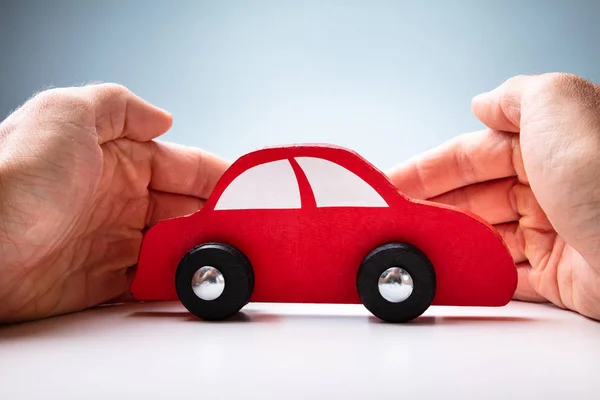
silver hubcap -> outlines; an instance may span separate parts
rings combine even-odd
[[[378,283],[378,288],[382,297],[388,301],[394,303],[398,303],[404,301],[409,298],[413,291],[414,285],[411,275],[403,269],[398,267],[391,267],[384,271],[380,276]]]
[[[218,269],[211,266],[204,266],[195,272],[192,278],[192,288],[197,297],[206,301],[211,301],[216,299],[223,293],[225,286],[225,281],[223,275]]]

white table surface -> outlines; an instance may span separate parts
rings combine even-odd
[[[410,325],[394,325],[378,322],[361,306],[249,304],[234,322],[208,323],[196,320],[177,303],[132,304],[97,308],[86,312],[24,324],[0,328],[0,399],[340,399],[556,399],[600,399],[600,323],[551,306],[513,302],[506,307],[495,309],[433,307]]]

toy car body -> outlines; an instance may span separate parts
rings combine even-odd
[[[512,258],[502,239],[492,226],[469,212],[442,205],[411,199],[402,194],[382,172],[353,151],[329,145],[294,145],[261,149],[242,156],[223,175],[204,207],[190,215],[162,221],[149,229],[143,240],[136,275],[131,287],[132,295],[139,300],[180,300],[190,312],[206,320],[226,319],[250,301],[256,302],[364,304],[376,317],[392,322],[406,322],[419,316],[431,305],[472,306],[503,306],[510,301],[516,288],[517,274]]]

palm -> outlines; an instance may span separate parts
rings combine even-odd
[[[0,320],[11,321],[30,319],[76,311],[127,295],[132,269],[136,262],[144,230],[158,220],[193,212],[200,207],[227,166],[226,162],[202,151],[150,140],[168,129],[171,123],[168,115],[142,101],[122,88],[102,87],[76,89],[82,91],[81,96],[104,96],[96,101],[96,110],[69,114],[68,123],[52,125],[41,114],[41,120],[28,120],[31,108],[40,107],[35,101],[13,115],[0,127],[7,131],[6,137],[22,137],[24,144],[10,153],[21,161],[17,176],[8,176],[6,181],[19,182],[1,193],[0,207],[5,210],[0,221],[6,229],[6,237],[0,237],[0,252],[3,262],[0,266],[0,299],[4,306],[0,311]],[[62,111],[73,109],[72,98],[57,97],[48,111],[58,117]],[[4,175],[0,169],[0,185]],[[31,130],[37,134],[27,136]],[[112,114],[106,115],[107,107]],[[0,128],[0,142],[3,136]]]

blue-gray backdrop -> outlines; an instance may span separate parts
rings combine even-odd
[[[596,82],[600,81],[600,1],[573,0],[353,1],[207,1],[63,0],[57,1],[0,0],[0,114],[2,118],[34,93],[48,86],[78,85],[90,81],[109,81],[122,83],[141,96],[174,113],[175,125],[163,139],[204,148],[230,159],[263,145],[296,142],[329,142],[352,147],[384,169],[460,133],[481,128],[470,112],[470,100],[476,93],[490,89],[512,75],[562,70],[580,74]]]

